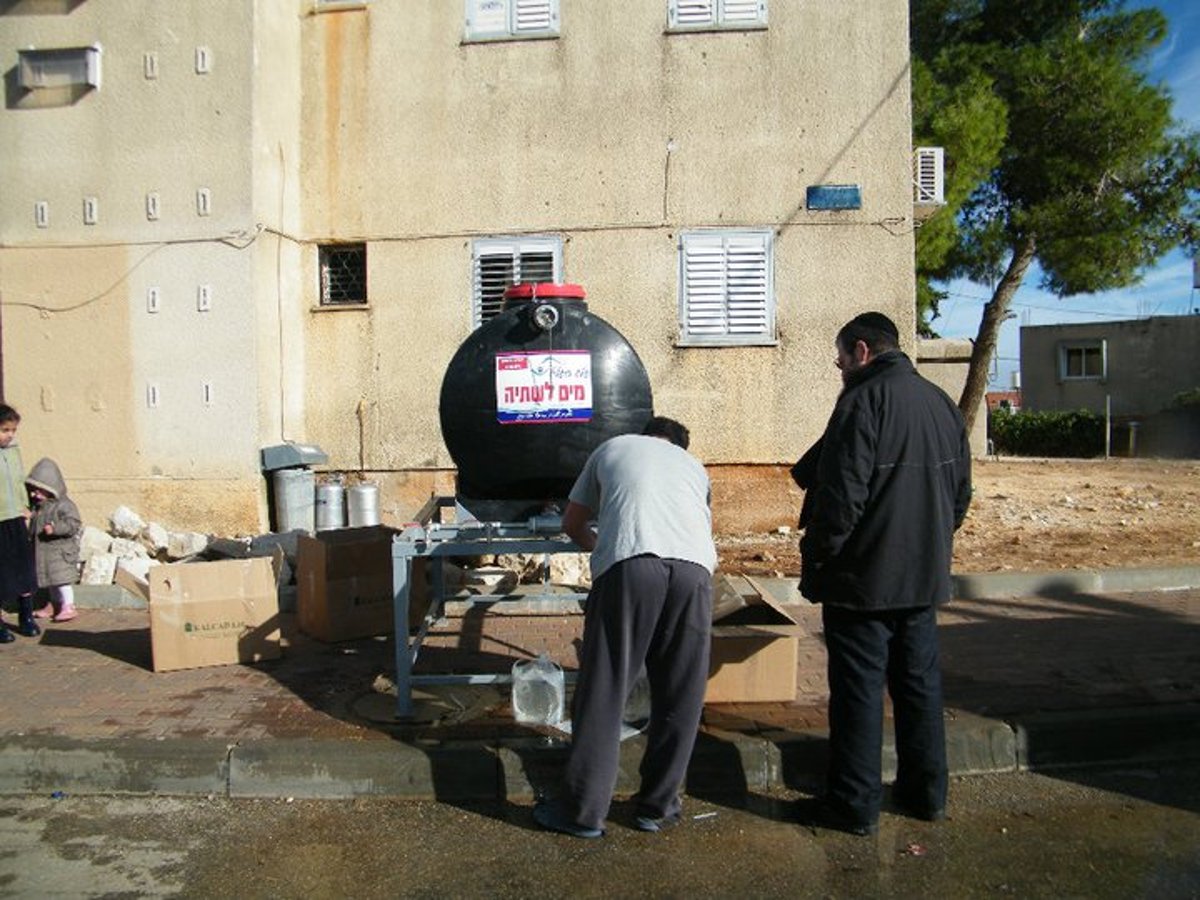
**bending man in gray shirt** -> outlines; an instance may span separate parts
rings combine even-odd
[[[711,527],[709,478],[701,463],[687,452],[688,429],[669,418],[654,417],[639,435],[622,435],[604,442],[590,457],[572,489],[563,521],[564,530],[582,549],[591,551],[592,588],[587,601],[579,673],[572,706],[572,744],[561,797],[535,805],[534,819],[545,828],[580,837],[601,837],[618,771],[620,732],[625,701],[644,664],[651,692],[651,712],[635,814],[638,829],[655,832],[680,821],[680,789],[697,735],[708,672],[712,599],[712,573],[717,562]]]

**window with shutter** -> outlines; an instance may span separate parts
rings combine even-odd
[[[669,29],[674,30],[764,28],[767,24],[767,0],[669,0],[668,17]]]
[[[465,37],[467,41],[503,40],[518,38],[553,37],[559,34],[559,0],[466,0]]]
[[[773,283],[773,232],[765,231],[710,231],[683,233],[680,248],[680,344],[758,344],[774,342],[775,338]]]
[[[492,318],[501,311],[505,289],[515,283],[562,282],[562,240],[556,237],[531,237],[527,238],[493,238],[477,240],[473,247],[472,327],[477,327]]]

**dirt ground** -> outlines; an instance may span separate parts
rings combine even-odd
[[[1070,569],[1200,565],[1200,460],[1060,460],[1000,458],[975,461],[973,472],[974,497],[968,517],[955,539],[954,567],[957,572],[1038,571]],[[721,533],[718,525],[718,548],[723,572],[787,576],[799,575],[798,533],[791,527],[756,533]],[[754,505],[756,491],[779,491],[778,484],[750,483],[742,503]]]

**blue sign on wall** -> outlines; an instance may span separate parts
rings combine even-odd
[[[806,205],[809,210],[830,210],[857,209],[861,208],[861,189],[859,185],[853,184],[845,185],[830,184],[826,185],[815,185],[807,187]]]

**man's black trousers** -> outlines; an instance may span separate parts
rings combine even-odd
[[[885,684],[893,702],[898,766],[893,795],[904,807],[921,814],[944,810],[948,782],[941,678],[934,607],[874,612],[861,612],[824,604],[822,611],[828,659],[828,680],[830,692],[830,758],[826,786],[826,800],[838,813],[869,825],[878,819],[882,797],[883,692]]]

